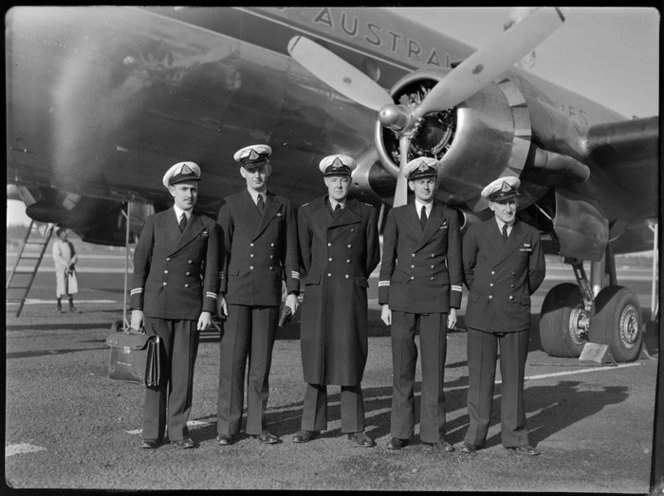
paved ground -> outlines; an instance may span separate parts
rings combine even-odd
[[[399,452],[387,451],[392,376],[389,331],[380,321],[376,304],[371,304],[369,356],[364,381],[368,434],[379,443],[374,449],[360,449],[340,434],[339,388],[330,388],[329,428],[321,438],[303,446],[291,442],[300,425],[303,389],[297,322],[280,331],[274,350],[267,417],[271,430],[284,440],[280,445],[265,446],[243,436],[235,445],[223,448],[215,444],[215,424],[219,333],[204,332],[199,349],[190,430],[199,447],[193,450],[178,450],[169,445],[152,452],[139,450],[143,388],[106,379],[108,352],[105,342],[112,323],[122,318],[123,274],[92,269],[81,273],[80,315],[53,313],[53,273],[40,273],[21,318],[7,312],[6,365],[5,469],[6,483],[15,488],[161,489],[283,489],[579,492],[648,493],[651,464],[654,398],[658,352],[655,337],[648,335],[647,350],[637,362],[612,367],[584,364],[575,359],[550,358],[541,349],[537,332],[537,313],[547,289],[561,281],[553,271],[535,298],[531,343],[526,372],[526,405],[531,441],[543,454],[536,458],[521,458],[505,451],[500,444],[499,411],[502,385],[496,384],[493,416],[486,449],[471,457],[458,452],[442,455],[421,444],[416,433],[414,444]],[[450,332],[445,380],[449,440],[458,447],[469,422],[465,403],[467,388],[466,333]],[[631,287],[635,287],[644,306],[650,306],[649,282],[632,273]]]

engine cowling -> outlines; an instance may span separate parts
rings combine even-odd
[[[490,181],[500,176],[509,169],[511,174],[519,175],[525,165],[530,146],[530,123],[524,98],[516,86],[506,78],[497,84],[489,84],[458,106],[447,110],[426,115],[411,143],[408,160],[421,156],[437,157],[441,162],[440,185],[437,197],[451,205],[467,204],[475,211],[486,209],[486,204],[479,196],[482,188]],[[395,103],[403,105],[418,105],[426,95],[446,74],[444,70],[428,69],[412,73],[400,80],[390,91]],[[393,177],[398,176],[399,142],[395,133],[377,121],[375,129],[375,141],[380,161],[387,172]],[[374,174],[381,181],[374,185],[369,174],[369,183],[373,190],[385,190],[385,178]]]

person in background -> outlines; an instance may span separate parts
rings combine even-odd
[[[220,254],[218,228],[213,219],[196,213],[194,209],[198,196],[198,186],[201,174],[199,166],[193,162],[179,162],[168,169],[162,181],[175,201],[173,207],[149,216],[145,222],[135,250],[134,271],[131,294],[131,327],[137,330],[144,327],[147,334],[159,336],[162,354],[159,386],[145,389],[142,449],[156,449],[164,441],[166,428],[170,442],[183,449],[196,447],[186,426],[192,404],[194,368],[199,342],[199,331],[205,330],[211,323],[218,306],[218,262]]]
[[[524,377],[529,341],[531,317],[530,297],[540,286],[545,276],[545,261],[539,231],[515,218],[519,200],[520,179],[510,176],[494,180],[482,190],[481,196],[487,200],[494,217],[470,227],[463,241],[464,280],[469,290],[465,321],[468,328],[467,345],[469,384],[467,402],[470,421],[461,452],[474,453],[484,446],[490,422],[498,348],[500,349],[502,442],[504,447],[519,455],[534,456],[540,453],[529,444],[524,402]]]
[[[307,384],[304,397],[302,430],[293,437],[295,443],[306,443],[327,428],[327,385],[341,385],[341,433],[348,433],[348,438],[362,447],[373,447],[376,443],[364,433],[365,423],[361,382],[368,355],[367,314],[367,292],[369,276],[380,260],[379,242],[376,209],[370,205],[347,197],[351,181],[351,173],[356,167],[356,161],[348,155],[338,154],[324,157],[319,164],[329,194],[300,207],[298,214],[298,227],[303,274],[306,287],[301,320],[301,342],[304,379]]]
[[[78,294],[78,283],[76,271],[77,256],[74,246],[68,239],[68,234],[67,229],[59,228],[56,232],[57,238],[54,242],[52,249],[52,253],[55,266],[57,311],[59,314],[64,312],[61,301],[62,297],[67,296],[69,303],[69,311],[75,313],[83,313],[75,307],[73,295]]]
[[[404,170],[410,190],[415,194],[414,202],[393,209],[388,213],[383,238],[383,256],[379,279],[379,302],[382,306],[381,318],[386,325],[392,325],[391,334],[393,366],[393,394],[391,414],[391,438],[386,448],[397,451],[408,445],[414,432],[415,418],[414,383],[418,351],[415,342],[415,332],[419,330],[422,373],[420,439],[423,443],[443,452],[452,452],[455,448],[446,440],[444,381],[447,339],[447,329],[456,326],[456,310],[461,306],[462,282],[461,236],[457,214],[434,197],[438,187],[439,162],[434,158],[420,157],[407,163]]]

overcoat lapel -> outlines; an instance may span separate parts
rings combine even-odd
[[[515,221],[511,233],[506,242],[503,242],[502,235],[498,227],[497,223],[494,218],[491,222],[491,226],[488,233],[486,235],[494,246],[502,247],[494,252],[497,255],[493,262],[495,266],[508,258],[513,251],[517,249],[523,236],[523,231],[518,221]]]
[[[169,246],[175,247],[179,238],[180,238],[183,233],[180,230],[175,211],[173,207],[172,207],[166,211],[160,224],[168,236],[171,241],[171,245]]]
[[[268,192],[266,195],[266,203],[264,212],[260,222],[254,234],[252,241],[259,237],[271,221],[277,214],[284,215],[282,208],[282,203],[278,201],[274,195]],[[253,200],[249,200],[253,203]],[[256,208],[255,204],[253,208]]]
[[[435,203],[433,203],[430,216],[427,221],[421,238],[414,251],[416,252],[422,248],[436,233],[444,224],[445,219],[439,206]]]
[[[173,252],[174,253],[178,251],[196,238],[204,229],[204,225],[199,215],[194,212],[192,213],[185,229],[181,234],[178,239]],[[179,225],[177,228],[179,232]]]
[[[345,206],[328,226],[328,229],[345,225],[361,222],[361,216],[357,210],[358,205],[356,200],[348,199]],[[326,199],[326,208],[328,203]]]
[[[404,210],[404,218],[405,226],[411,233],[414,239],[421,239],[423,232],[418,214],[416,210],[416,206],[414,202],[409,204]]]

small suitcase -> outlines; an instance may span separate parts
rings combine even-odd
[[[159,385],[160,365],[160,346],[159,337],[155,335],[148,335],[143,332],[130,328],[124,332],[113,332],[106,338],[106,343],[110,348],[110,354],[108,370],[108,378],[133,383],[141,384],[146,387],[155,387]]]

